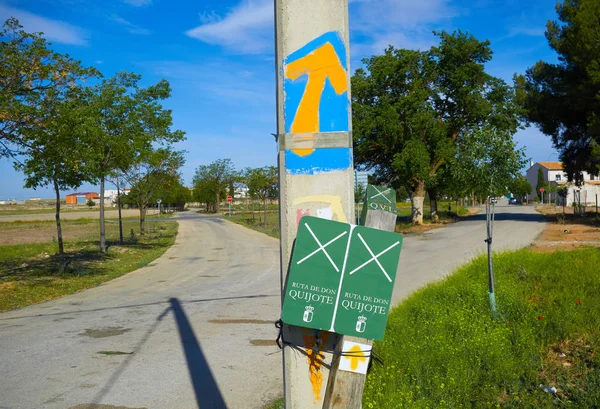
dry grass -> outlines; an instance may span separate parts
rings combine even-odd
[[[574,215],[572,207],[566,207],[563,214],[563,207],[551,206],[539,206],[535,209],[537,210],[548,218],[550,222],[546,228],[538,238],[533,246],[533,250],[539,252],[552,252],[556,250],[575,250],[584,247],[600,247],[600,220],[594,212],[588,211],[584,217]]]

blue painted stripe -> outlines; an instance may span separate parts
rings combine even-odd
[[[345,170],[350,168],[353,162],[352,151],[348,148],[321,148],[306,156],[300,156],[290,150],[285,150],[286,172],[289,175],[311,175],[338,170]]]

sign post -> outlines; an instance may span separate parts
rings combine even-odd
[[[545,190],[544,187],[542,187],[539,189],[541,193],[541,202],[543,203],[541,203],[543,206],[544,202],[544,194]]]
[[[162,201],[163,200],[159,199],[157,200],[158,214],[159,218],[161,214],[161,208],[160,206]]]
[[[228,194],[227,199],[229,210],[229,217],[231,217],[231,204],[233,199],[231,195],[229,195]]]
[[[301,218],[306,215],[347,223],[354,219],[353,164],[351,129],[348,9],[348,0],[275,0],[277,100],[277,129],[280,196],[281,278],[282,295],[286,280],[291,252]],[[282,335],[288,344],[283,347],[284,396],[286,409],[321,409],[332,355],[322,350],[333,350],[340,336],[327,330],[311,329],[291,324],[283,324]]]
[[[337,347],[333,360],[324,401],[323,409],[360,409],[366,376],[366,372],[369,362],[369,357],[364,355],[363,351],[371,350],[372,341],[362,334],[358,337],[345,335]],[[383,187],[368,185],[365,197],[363,211],[361,215],[361,225],[392,233],[395,229],[397,216],[396,203],[396,194],[395,190]]]

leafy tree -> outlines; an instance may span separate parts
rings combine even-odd
[[[518,124],[516,108],[513,102],[513,90],[501,80],[486,73],[483,65],[491,60],[492,53],[488,41],[481,42],[471,35],[460,31],[450,34],[445,32],[437,33],[441,43],[427,51],[419,51],[388,48],[383,55],[364,59],[366,69],[358,69],[352,79],[353,99],[353,130],[356,160],[361,167],[375,170],[380,181],[396,188],[404,184],[412,193],[413,223],[422,223],[425,191],[429,190],[433,215],[437,211],[436,200],[440,186],[438,178],[441,168],[457,154],[457,145],[461,143],[466,134],[484,126],[512,134],[516,131]]]
[[[139,224],[140,222],[140,235],[144,236],[146,214],[148,205],[154,202],[158,199],[165,182],[169,181],[178,176],[178,172],[185,161],[182,152],[173,151],[169,149],[158,149],[154,150],[147,150],[138,155],[134,164],[127,169],[123,171],[125,180],[132,187],[127,197],[127,201],[135,203],[138,208],[140,213]]]
[[[509,185],[519,174],[520,169],[526,164],[524,149],[517,149],[516,144],[509,131],[500,131],[489,127],[485,127],[464,134],[461,142],[457,147],[458,151],[456,157],[449,161],[452,176],[455,182],[465,189],[473,191],[480,197],[497,196],[505,194]],[[468,192],[463,190],[463,195]]]
[[[546,28],[546,37],[551,48],[558,54],[559,62],[555,64],[540,61],[526,71],[526,75],[515,78],[519,89],[519,100],[525,110],[525,117],[545,134],[551,136],[554,146],[558,150],[566,172],[570,181],[581,182],[583,170],[597,175],[600,171],[600,35],[598,29],[600,25],[600,2],[596,0],[566,0],[556,5],[558,21],[548,21]]]
[[[139,75],[123,72],[105,80],[96,86],[87,88],[83,95],[87,103],[87,114],[91,125],[87,137],[87,151],[86,160],[89,166],[89,181],[100,183],[100,250],[106,252],[104,213],[104,200],[105,180],[116,170],[128,170],[133,165],[139,164],[139,156],[151,151],[153,144],[170,144],[184,139],[184,132],[179,130],[171,131],[172,119],[171,111],[163,108],[159,101],[169,98],[171,90],[168,81],[163,80],[146,88],[141,88],[138,84],[141,78]],[[142,219],[139,224],[144,225]]]
[[[0,35],[0,156],[11,156],[29,150],[34,143],[29,138],[35,138],[38,130],[51,125],[52,117],[48,115],[46,110],[51,103],[60,98],[68,90],[82,80],[99,75],[97,70],[81,66],[80,62],[72,59],[67,55],[56,53],[49,48],[50,44],[42,37],[42,33],[27,33],[15,18],[10,18],[4,22]]]
[[[364,184],[355,184],[354,195],[354,202],[357,203],[361,203],[364,201],[366,193],[366,189]]]
[[[278,172],[276,167],[271,166],[261,168],[251,169],[249,173],[248,182],[249,194],[253,197],[258,198],[264,202],[264,225],[267,226],[267,214],[268,200],[278,196]]]
[[[93,199],[88,199],[86,203],[86,205],[90,208],[94,207],[95,205],[95,203]]]
[[[540,190],[541,188],[545,188],[546,186],[546,182],[542,168],[538,168],[537,176],[536,191],[539,200],[543,199],[542,198],[542,194]]]
[[[195,199],[202,203],[209,203],[214,201],[215,205],[215,211],[218,211],[222,199],[226,194],[227,189],[229,188],[236,175],[235,169],[231,159],[219,159],[208,165],[202,165],[197,168],[193,180],[194,189],[195,191],[194,195]]]
[[[30,142],[28,148],[29,154],[25,156],[23,161],[16,162],[15,168],[25,174],[25,188],[36,188],[50,185],[54,189],[56,200],[56,209],[55,216],[57,232],[59,259],[59,269],[61,273],[65,270],[67,263],[65,255],[60,215],[61,208],[60,191],[71,188],[76,189],[85,181],[85,165],[82,155],[78,153],[78,148],[84,145],[73,130],[81,123],[81,119],[77,115],[76,107],[79,101],[67,98],[59,102],[48,99],[41,104],[44,117],[43,121],[46,125],[42,127],[26,127],[22,129],[22,136]]]
[[[533,188],[528,182],[524,175],[518,175],[511,181],[509,185],[509,189],[513,195],[520,199],[529,195]]]

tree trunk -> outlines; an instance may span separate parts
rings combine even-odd
[[[264,225],[266,228],[267,224],[267,217],[268,201],[266,200],[268,200],[265,196],[264,202],[265,202],[264,219]]]
[[[424,181],[419,181],[413,194],[412,201],[412,224],[423,224],[423,208],[425,192],[425,185]]]
[[[121,210],[120,189],[118,177],[117,178],[117,197],[119,225],[119,241],[121,245],[124,243],[123,234],[122,215]]]
[[[216,197],[216,213],[219,213],[220,209],[220,192],[217,192]]]
[[[54,187],[56,195],[56,212],[55,217],[57,229],[57,235],[59,255],[59,273],[64,273],[66,266],[66,261],[64,255],[64,247],[63,240],[61,223],[60,218],[60,193],[58,184],[55,178],[54,180]]]
[[[101,253],[106,253],[106,246],[105,227],[104,200],[105,178],[103,175],[100,180],[100,249]]]
[[[438,223],[439,221],[438,211],[437,200],[437,193],[434,189],[429,189],[428,191],[430,202],[430,212],[431,222],[434,223]]]
[[[140,236],[143,237],[145,233],[145,220],[146,210],[145,206],[140,205],[139,207],[140,215]]]

